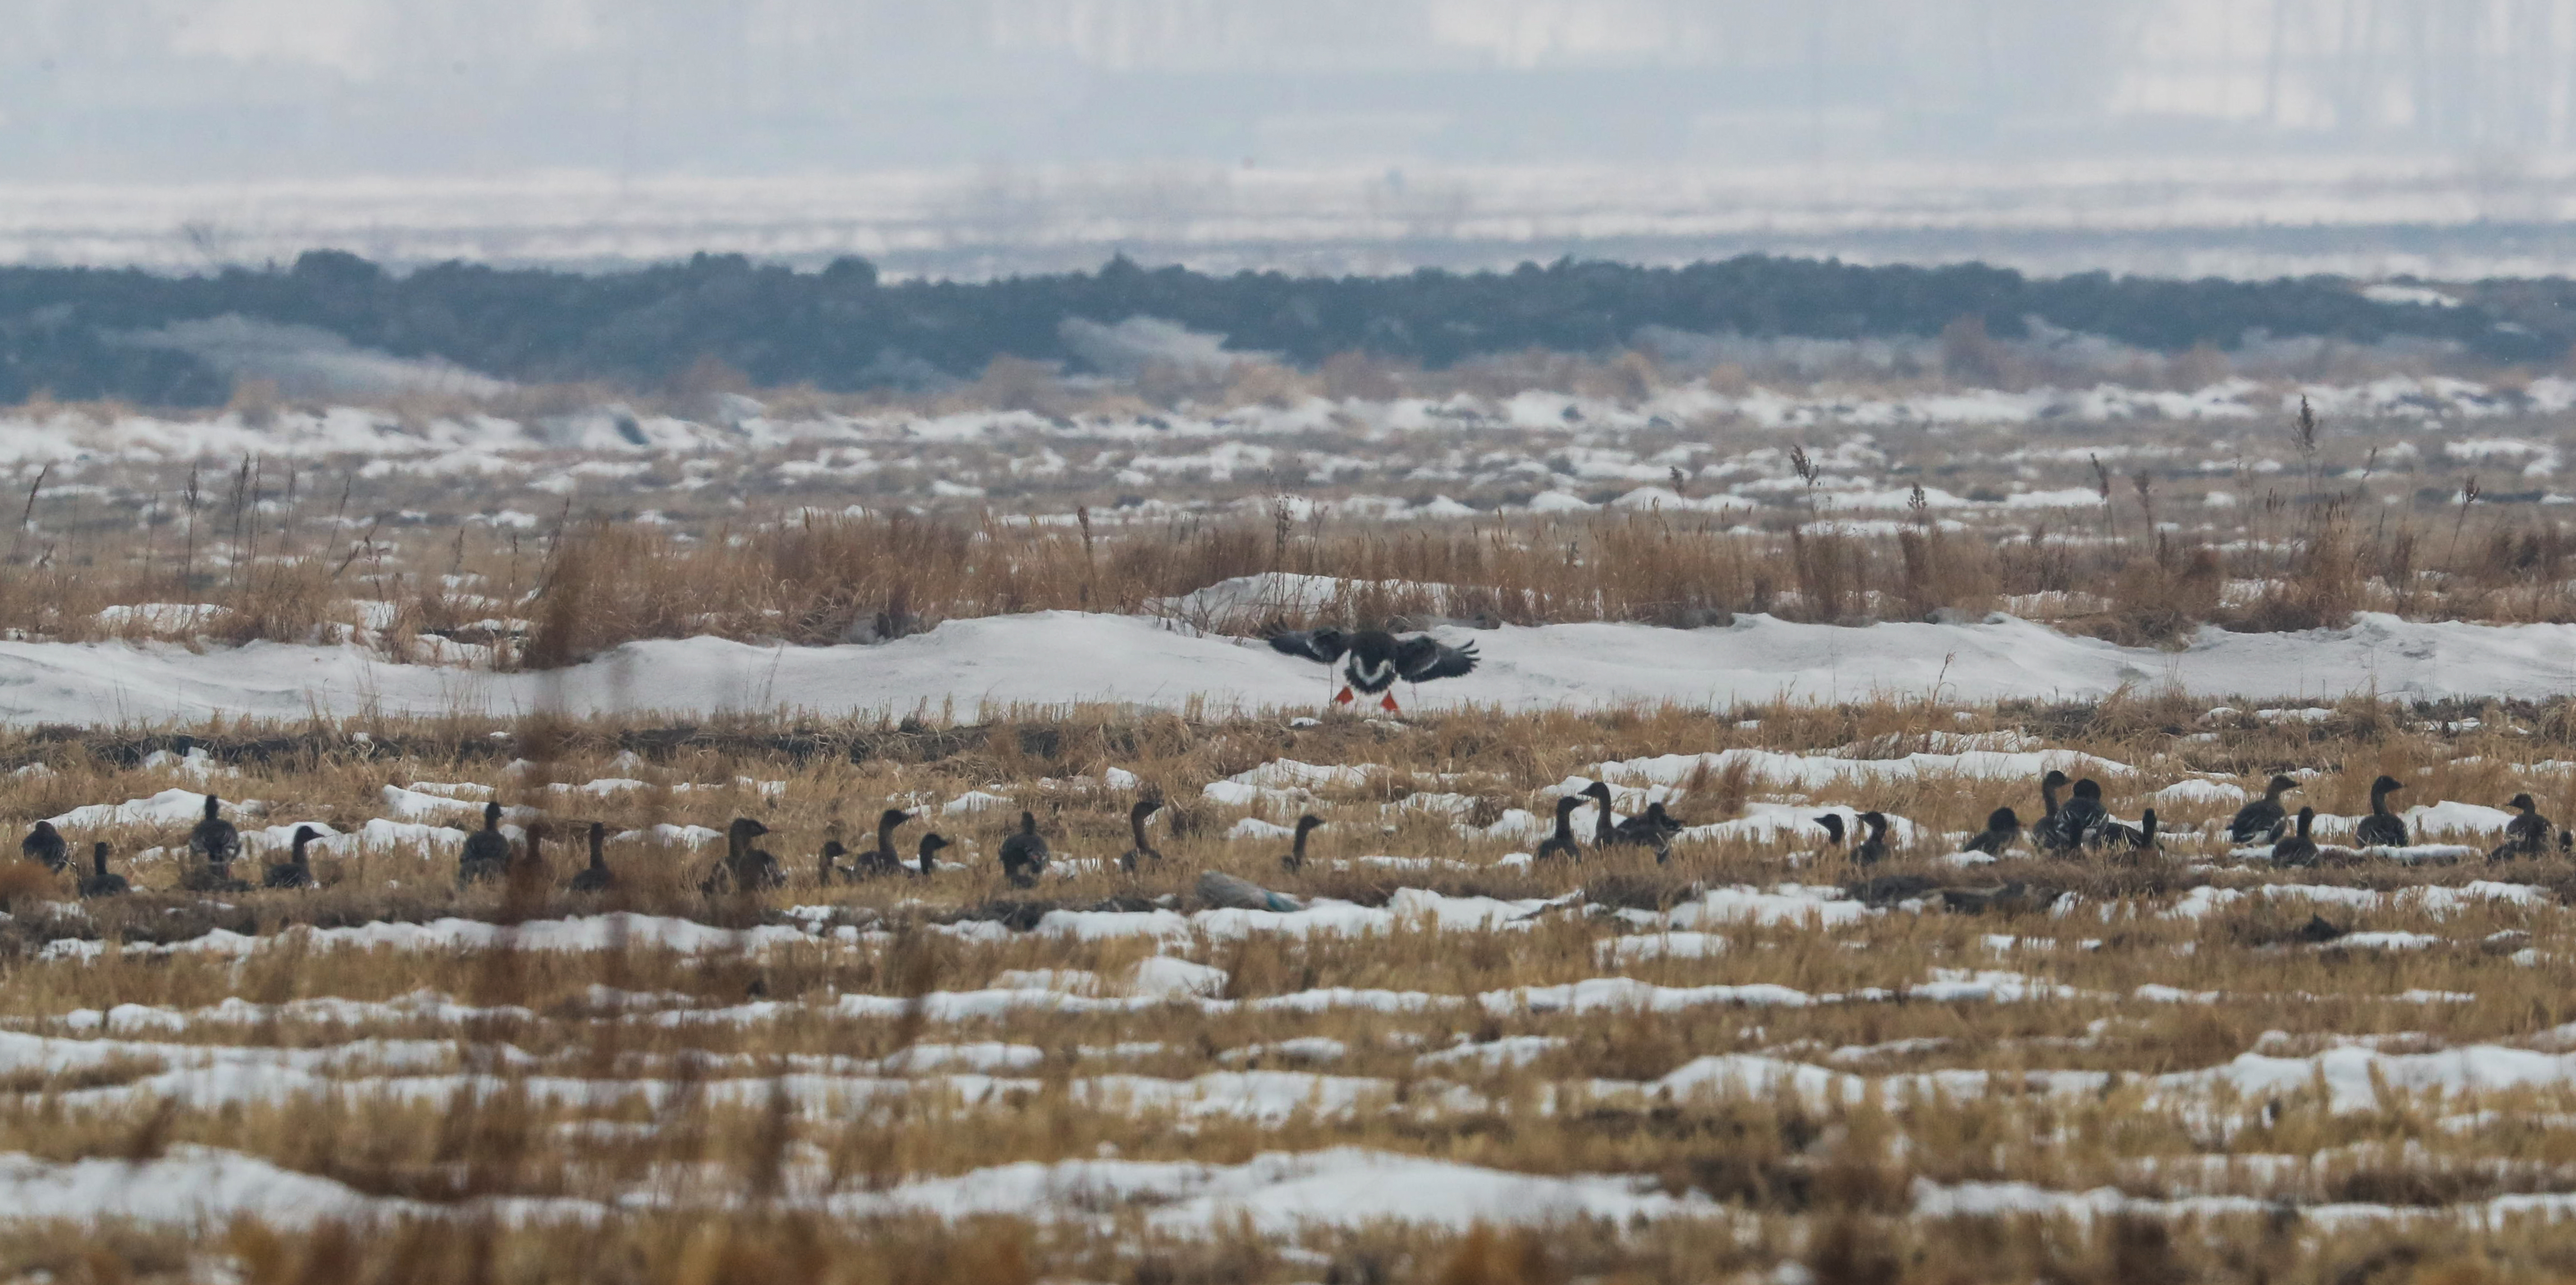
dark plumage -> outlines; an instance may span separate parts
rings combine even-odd
[[[903,869],[904,864],[894,843],[894,831],[916,817],[914,813],[895,808],[887,808],[881,812],[877,829],[877,841],[874,851],[867,860],[867,875],[891,875]]]
[[[203,818],[192,831],[189,844],[191,854],[199,861],[215,867],[226,867],[239,856],[240,840],[236,827],[220,817],[220,798],[210,794],[204,799]]]
[[[2307,866],[2316,864],[2320,851],[2310,835],[2315,813],[2313,807],[2303,806],[2295,817],[2295,834],[2277,840],[2272,847],[2271,860],[2275,865],[2290,866]]]
[[[2507,804],[2519,812],[2506,826],[2507,840],[2489,853],[2489,861],[2508,860],[2521,857],[2539,857],[2546,852],[2555,829],[2549,819],[2539,813],[2535,802],[2529,794],[2516,794]]]
[[[2049,848],[2060,808],[2058,793],[2070,784],[2070,779],[2061,771],[2052,769],[2044,775],[2041,785],[2043,812],[2040,820],[2031,827],[2033,845],[2044,850]]]
[[[735,890],[744,891],[774,888],[785,885],[785,874],[773,854],[751,846],[751,840],[769,833],[768,828],[754,818],[736,818],[728,828],[728,852],[724,867]]]
[[[1553,834],[1540,845],[1535,855],[1537,860],[1574,859],[1579,857],[1579,847],[1573,831],[1571,820],[1572,813],[1579,804],[1581,796],[1569,795],[1560,798],[1555,805],[1555,826]]]
[[[1845,841],[1845,825],[1840,813],[1826,813],[1815,818],[1816,823],[1826,832],[1830,846],[1841,847]]]
[[[846,848],[838,839],[826,840],[820,852],[818,860],[818,882],[824,886],[843,881],[853,881],[859,876],[857,871],[842,864],[841,859],[849,854]]]
[[[2280,800],[2282,795],[2298,789],[2297,781],[2285,775],[2275,775],[2269,780],[2264,797],[2247,803],[2231,818],[2227,833],[2232,841],[2241,844],[2251,844],[2277,840],[2287,823],[2288,814]]]
[[[1606,847],[1614,841],[1615,829],[1612,805],[1612,792],[1605,782],[1596,780],[1588,784],[1581,793],[1595,802],[1596,820],[1593,842],[1596,847]]]
[[[2405,820],[2387,810],[2386,795],[2404,788],[2402,783],[2393,777],[2382,775],[2373,782],[2370,789],[2370,814],[2361,820],[2356,830],[2356,840],[2365,847],[2404,847],[2410,842]]]
[[[1032,887],[1049,862],[1051,856],[1047,843],[1037,832],[1034,814],[1024,809],[1019,830],[1004,839],[999,850],[1000,861],[1006,875],[1013,885],[1022,888]]]
[[[925,876],[935,873],[936,865],[936,853],[949,846],[949,841],[934,831],[924,835],[918,844],[918,874]]]
[[[508,839],[499,829],[503,808],[497,801],[491,801],[484,808],[484,827],[469,835],[460,854],[459,871],[460,883],[484,882],[501,878],[507,873],[512,854]]]
[[[1867,836],[1854,846],[1852,856],[1854,863],[1865,866],[1877,864],[1890,854],[1891,847],[1887,840],[1888,820],[1880,811],[1859,813],[1857,820],[1866,828]]]
[[[1130,809],[1131,847],[1122,859],[1125,869],[1133,873],[1146,861],[1160,863],[1164,856],[1148,842],[1145,830],[1146,821],[1164,805],[1158,797],[1140,798]]]
[[[58,872],[66,868],[68,861],[67,844],[50,821],[38,821],[22,840],[21,851],[26,860],[41,862],[49,869]]]
[[[1306,852],[1309,833],[1325,824],[1323,820],[1310,814],[1301,816],[1296,824],[1291,853],[1282,856],[1280,863],[1283,870],[1292,873],[1302,870],[1306,860]]]
[[[266,867],[263,885],[271,889],[297,889],[313,887],[314,883],[307,849],[310,842],[323,836],[311,826],[299,826],[293,834],[290,859],[286,862],[272,863]]]
[[[1479,659],[1474,642],[1451,648],[1424,634],[1401,638],[1381,630],[1346,631],[1328,628],[1310,631],[1284,632],[1272,635],[1268,641],[1277,652],[1340,667],[1346,683],[1334,702],[1351,703],[1354,693],[1384,694],[1380,703],[1387,712],[1399,711],[1390,689],[1399,678],[1414,683],[1467,675],[1474,670]]]
[[[1963,846],[1963,850],[2001,857],[2019,838],[2022,830],[2019,818],[2013,809],[2006,807],[1997,809],[1990,813],[1985,830],[1972,838]]]
[[[130,890],[129,882],[123,877],[109,872],[107,868],[110,846],[101,840],[93,845],[93,872],[81,879],[78,886],[78,895],[84,899],[126,895]]]
[[[588,865],[570,879],[569,888],[576,892],[594,893],[607,890],[614,883],[614,876],[604,862],[605,823],[593,821],[588,828]]]
[[[2101,847],[2143,850],[2154,848],[2157,842],[2158,820],[2155,810],[2150,808],[2143,811],[2139,826],[2132,827],[2114,820],[2106,822],[2095,834],[2094,844]]]
[[[2100,832],[2109,822],[2108,814],[2101,800],[2101,788],[2098,782],[2088,778],[2074,783],[2072,794],[2041,827],[2040,846],[2052,852],[2067,853],[2098,843]]]
[[[1670,841],[1683,827],[1680,821],[1671,817],[1660,801],[1649,803],[1643,814],[1619,821],[1609,842],[1623,845],[1650,846],[1655,850],[1659,865],[1670,860]]]

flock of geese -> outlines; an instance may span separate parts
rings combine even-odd
[[[2052,770],[2040,781],[2042,815],[2026,829],[2031,846],[2042,855],[2157,848],[2159,819],[2151,807],[2134,827],[2108,815],[2099,783]],[[1555,801],[1554,830],[1534,854],[1541,862],[1579,859],[1587,845],[1574,829],[1572,813],[1587,800],[1597,804],[1591,849],[1651,848],[1659,864],[1670,860],[1671,842],[1686,827],[1657,800],[1641,813],[1614,821],[1611,787],[1598,780]],[[2225,833],[2235,844],[2269,844],[2274,865],[2297,866],[2360,858],[2361,851],[2317,844],[2312,806],[2289,814],[2282,798],[2300,788],[2294,777],[2274,775],[2260,798],[2247,802],[2229,821]],[[825,885],[903,874],[931,876],[950,841],[936,832],[922,834],[909,861],[898,851],[894,834],[919,814],[892,807],[880,813],[873,849],[854,854],[836,839],[821,848],[817,877]],[[545,871],[541,847],[551,836],[544,822],[529,825],[519,846],[501,831],[502,805],[486,803],[482,828],[468,835],[459,855],[459,885],[503,881]],[[220,799],[210,793],[187,845],[191,861],[179,884],[186,892],[248,892],[254,885],[231,874],[243,846],[237,827],[220,817]],[[726,831],[726,852],[699,885],[708,894],[778,888],[788,882],[784,865],[753,842],[770,831],[755,818],[736,818]],[[2488,860],[2502,861],[2576,849],[2576,834],[2555,827],[2526,792],[2508,801],[2515,814]],[[1034,887],[1053,857],[1032,811],[1022,810],[1018,828],[999,845],[999,864],[1013,886]],[[1857,812],[1858,832],[1848,832],[1839,812],[1814,817],[1832,849],[1848,848],[1853,863],[1872,866],[1892,854],[1886,814]],[[2412,842],[2406,820],[2388,809],[2388,796],[2406,787],[2384,774],[2370,786],[2370,812],[2355,828],[2362,848],[2402,848]],[[258,887],[297,890],[315,886],[308,846],[325,835],[310,825],[296,827],[286,860],[267,863]],[[616,883],[604,855],[606,826],[594,820],[587,825],[588,863],[564,885],[573,892],[603,893]],[[2014,808],[1994,809],[1984,829],[1962,845],[1964,851],[2002,857],[2026,832]],[[60,874],[71,865],[67,842],[50,821],[38,821],[21,842],[22,855]],[[1149,795],[1129,809],[1131,845],[1120,861],[1129,872],[1164,859],[1149,841],[1145,824],[1164,804]],[[77,880],[81,898],[117,897],[132,891],[128,880],[108,869],[111,846],[102,840],[92,846],[90,870]],[[1296,822],[1291,851],[1278,860],[1292,874],[1306,865],[1309,836],[1326,822],[1309,813]]]

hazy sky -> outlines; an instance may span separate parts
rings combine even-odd
[[[0,179],[19,182],[184,181],[373,175],[494,177],[550,168],[632,175],[853,173],[922,166],[1181,161],[1285,166],[1550,161],[1706,162],[2405,151],[2508,158],[2564,150],[2575,137],[2576,0],[1528,0],[6,0],[10,31],[0,48]]]

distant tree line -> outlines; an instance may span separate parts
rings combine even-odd
[[[323,328],[359,345],[405,356],[442,358],[490,375],[525,382],[598,381],[653,388],[712,358],[766,387],[808,383],[837,392],[977,374],[999,355],[1081,365],[1059,335],[1065,318],[1161,317],[1305,365],[1351,350],[1434,368],[1531,348],[1594,354],[1627,347],[1640,328],[1826,338],[1934,334],[1967,317],[2003,339],[2024,334],[2026,317],[2168,353],[2206,344],[2231,349],[2252,332],[2370,342],[2397,336],[2454,341],[2489,361],[2558,363],[2576,339],[2576,286],[2562,280],[2493,282],[2470,288],[2457,308],[2373,303],[2342,278],[2177,281],[2088,274],[2041,280],[1983,265],[1924,268],[1750,256],[1669,269],[1571,260],[1505,272],[1328,278],[1247,272],[1223,277],[1114,260],[1096,272],[959,282],[883,282],[867,261],[847,258],[805,273],[725,254],[608,275],[450,263],[397,275],[343,251],[312,251],[286,269],[175,277],[130,270],[31,268],[0,269],[0,402],[114,397],[154,405],[202,405],[226,399],[230,381],[183,351],[131,343],[130,336],[182,321],[230,315]]]

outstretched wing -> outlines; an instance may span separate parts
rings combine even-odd
[[[1474,643],[1470,642],[1454,648],[1443,645],[1429,635],[1419,635],[1399,641],[1396,662],[1399,673],[1408,681],[1417,682],[1468,675],[1476,667],[1479,657]]]
[[[1328,664],[1340,660],[1348,650],[1347,636],[1338,629],[1325,628],[1320,630],[1283,632],[1271,635],[1268,640],[1275,651]]]

